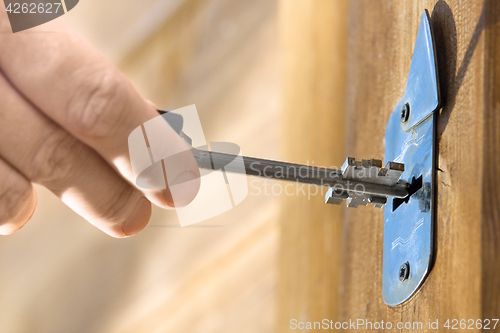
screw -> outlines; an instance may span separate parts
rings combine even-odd
[[[410,107],[408,103],[405,103],[402,108],[401,111],[400,119],[402,123],[406,122],[409,118],[410,112]]]
[[[408,279],[410,271],[410,267],[409,262],[405,262],[407,263],[402,264],[399,271],[399,280],[402,282]]]

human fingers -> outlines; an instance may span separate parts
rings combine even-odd
[[[62,24],[59,19],[32,30],[49,30],[53,33],[9,34],[0,34],[0,67],[17,88],[46,115],[77,138],[91,147],[127,179],[135,185],[128,149],[128,136],[137,127],[158,115],[156,109],[142,98],[127,79],[91,45]],[[193,155],[180,153],[190,149],[166,122],[159,129],[164,139],[170,143],[163,149],[166,156],[174,156],[178,159],[171,164],[177,165],[171,179],[177,178],[191,180],[185,183],[180,196],[176,196],[176,201],[185,204],[191,201],[197,194],[199,187],[199,170]],[[174,205],[169,188],[165,190],[143,190],[147,197],[156,204],[166,208]],[[6,13],[0,13],[0,21],[6,21]]]
[[[37,197],[36,192],[30,181],[20,174],[2,159],[0,159],[0,235],[7,235],[12,233],[24,226],[27,221],[31,218],[35,210],[37,202]]]
[[[0,74],[0,156],[28,179],[46,187],[59,197],[67,205],[84,218],[108,234],[117,237],[125,237],[139,232],[148,222],[151,211],[151,204],[144,196],[121,177],[93,150],[78,140],[40,112],[17,92],[4,77]]]

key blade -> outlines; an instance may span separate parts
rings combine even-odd
[[[408,194],[407,187],[405,182],[395,182],[391,180],[392,185],[387,185],[386,175],[375,178],[357,177],[353,176],[348,179],[344,179],[342,170],[306,165],[242,156],[245,168],[245,174],[263,178],[295,182],[334,188],[339,192],[344,192],[348,194],[347,198],[352,198],[356,195],[367,195],[366,200],[372,196],[375,204],[380,205],[381,199],[379,198],[390,196],[400,198],[405,198]],[[222,169],[226,172],[242,173],[242,168],[233,167],[231,162],[239,156],[231,154],[209,151],[193,149],[193,154],[200,168],[218,170]],[[389,174],[385,168],[381,168],[388,174]]]

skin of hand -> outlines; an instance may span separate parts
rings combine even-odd
[[[33,183],[41,184],[58,196],[63,202],[81,216],[106,233],[114,237],[124,237],[136,234],[146,226],[151,214],[151,202],[163,208],[173,208],[174,204],[169,190],[145,190],[137,187],[133,178],[128,148],[128,135],[137,127],[158,115],[154,104],[143,99],[124,76],[102,55],[92,46],[58,19],[27,31],[12,34],[4,7],[0,11],[0,234],[9,234],[21,228],[33,216],[37,203],[37,195]],[[194,180],[184,183],[180,198],[176,198],[176,206],[185,205],[194,199],[199,189],[199,170],[193,156],[189,154],[178,154],[179,178]],[[169,141],[172,154],[188,149],[186,143],[167,124],[164,135]]]

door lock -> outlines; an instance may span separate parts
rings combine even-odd
[[[373,159],[357,161],[349,156],[340,170],[242,156],[245,167],[232,169],[231,163],[237,156],[228,152],[200,150],[193,148],[191,150],[200,168],[209,169],[223,168],[227,172],[245,173],[249,175],[281,180],[297,182],[329,187],[325,197],[325,202],[331,204],[340,204],[345,200],[348,207],[355,208],[359,206],[371,204],[378,208],[384,207],[383,292],[384,302],[389,305],[398,305],[409,299],[423,283],[431,268],[434,253],[433,244],[434,216],[435,136],[437,111],[440,101],[437,65],[433,38],[427,10],[425,10],[421,19],[406,85],[405,94],[396,106],[387,123],[385,139],[385,168],[381,160]],[[170,125],[190,144],[190,139],[182,132],[183,122],[182,116],[164,111],[159,111]]]

